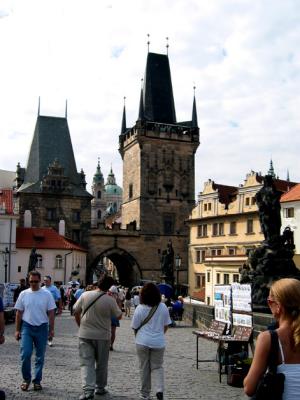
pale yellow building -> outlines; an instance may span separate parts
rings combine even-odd
[[[213,296],[214,284],[228,284],[239,281],[239,269],[246,261],[249,251],[259,245],[264,238],[261,230],[257,206],[255,200],[255,195],[263,184],[263,175],[252,171],[246,175],[245,182],[237,187],[216,184],[212,179],[205,183],[203,191],[199,194],[197,206],[193,209],[189,221],[190,231],[189,254],[189,291],[191,296],[202,300],[209,304],[213,305],[214,301]],[[282,192],[286,191],[290,183],[275,178],[274,182],[277,189]]]

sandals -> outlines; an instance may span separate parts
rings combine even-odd
[[[27,391],[30,385],[30,382],[28,382],[24,381],[20,386],[21,390],[23,391]]]
[[[33,385],[33,389],[34,391],[38,391],[42,390],[42,387],[40,383],[34,383]]]

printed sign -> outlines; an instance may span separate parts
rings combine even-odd
[[[214,306],[215,314],[215,320],[223,322],[228,324],[229,326],[231,323],[231,310],[232,306],[231,301],[231,286],[229,285],[216,285],[214,288],[214,300],[215,308]]]
[[[252,312],[251,301],[251,284],[246,284],[234,283],[230,286],[232,286],[232,307],[234,311]]]

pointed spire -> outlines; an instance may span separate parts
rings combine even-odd
[[[86,184],[85,174],[82,168],[81,167],[80,176],[80,185],[83,189],[87,189],[86,188],[87,182]]]
[[[98,162],[96,170],[96,173],[94,174],[93,181],[94,184],[104,184],[104,180],[103,175],[101,171],[100,162],[100,157],[98,157]]]
[[[287,179],[286,177],[287,182],[290,182],[289,170],[287,170]]]
[[[144,116],[146,121],[154,121],[158,123],[176,124],[176,119],[175,108],[172,85],[170,68],[168,56],[166,55],[149,52],[147,56],[146,71],[145,69],[143,94],[144,102]]]
[[[124,103],[123,112],[122,121],[121,130],[121,134],[124,134],[126,131],[126,109],[125,105],[126,107],[125,100],[126,102],[126,97],[124,97]]]
[[[39,95],[38,102],[38,116],[40,116],[40,97]]]
[[[194,93],[193,103],[192,114],[192,127],[198,127],[197,112],[196,106],[195,91],[196,87],[195,86],[193,87]]]
[[[169,44],[169,37],[166,37],[166,43],[167,41],[166,46],[167,52],[166,52],[168,56]]]
[[[112,169],[112,163],[111,166],[110,172],[108,176],[106,185],[116,185],[116,181],[115,176]]]
[[[68,105],[68,101],[66,98],[65,111],[65,117],[67,120],[67,109]]]
[[[275,180],[276,176],[274,170],[272,158],[271,158],[270,162],[270,166],[268,171],[268,175],[271,175]]]
[[[141,79],[141,91],[140,96],[139,111],[138,120],[140,121],[144,120],[144,108],[143,91],[143,79]]]

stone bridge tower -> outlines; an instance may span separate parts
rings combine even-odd
[[[123,187],[122,224],[114,227],[111,232],[101,230],[101,226],[91,234],[91,245],[97,260],[100,254],[116,260],[119,273],[124,275],[146,279],[160,280],[160,254],[167,246],[167,242],[171,239],[175,255],[179,254],[182,259],[182,269],[178,275],[179,283],[187,283],[188,227],[184,224],[195,204],[195,195],[194,182],[195,178],[194,165],[195,153],[199,144],[199,133],[195,97],[193,103],[192,120],[177,123],[174,102],[169,60],[167,55],[148,53],[145,74],[141,91],[138,119],[133,127],[126,127],[126,111],[124,105],[121,133],[119,137],[119,151],[123,160]],[[111,241],[107,243],[108,235],[111,235]],[[106,250],[103,243],[111,247]]]

